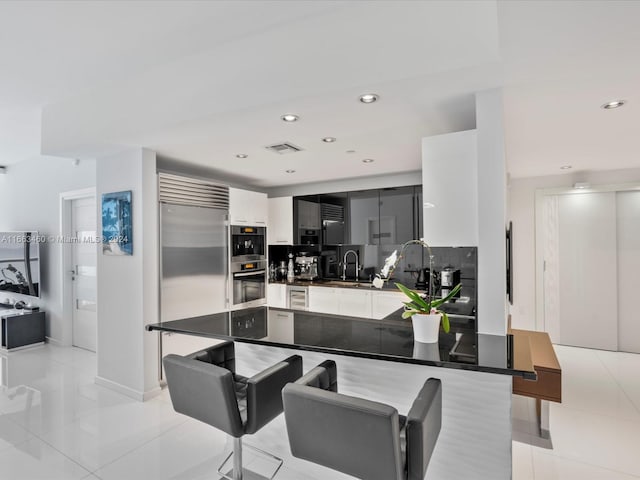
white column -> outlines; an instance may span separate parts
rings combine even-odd
[[[106,256],[99,251],[97,264],[98,296],[98,346],[97,351],[98,373],[96,382],[139,400],[144,400],[159,392],[157,336],[144,331],[145,324],[158,322],[158,210],[155,153],[141,148],[136,148],[108,157],[98,159],[96,166],[96,184],[99,226],[101,233],[101,198],[103,193],[132,190],[133,256]]]
[[[506,297],[506,167],[504,140],[503,109],[502,89],[494,89],[476,93],[476,113],[478,168],[478,199],[477,203],[478,219],[478,291],[477,324],[479,333],[502,335],[506,333],[507,302]]]

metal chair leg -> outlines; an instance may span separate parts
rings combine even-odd
[[[228,480],[243,480],[242,453],[243,447],[242,438],[237,438],[233,437],[233,451],[228,455],[220,466],[217,471],[221,476]],[[243,445],[249,449],[256,451],[267,457],[273,459],[277,464],[275,470],[268,480],[272,480],[278,472],[283,463],[282,459],[265,451],[247,444]],[[233,471],[226,473],[222,471],[224,467],[233,455]],[[251,474],[248,478],[252,478]],[[262,476],[259,478],[267,478]]]

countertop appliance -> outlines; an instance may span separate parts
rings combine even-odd
[[[192,178],[160,173],[159,178],[160,226],[160,317],[162,322],[211,314],[226,310],[228,303],[228,229],[226,225],[229,201],[228,187]]]
[[[291,285],[287,285],[287,308],[294,310],[308,310],[308,287],[304,286]]]
[[[297,256],[295,259],[295,263],[299,271],[298,278],[304,280],[313,280],[319,277],[318,270],[318,256]]]

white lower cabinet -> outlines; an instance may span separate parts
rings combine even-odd
[[[403,307],[405,302],[409,299],[401,292],[385,291],[372,293],[372,318],[376,319],[380,319],[384,318],[390,314]]]
[[[371,299],[374,294],[368,290],[361,290],[349,288],[350,289],[338,289],[339,307],[339,315],[367,318],[371,318],[372,308]]]
[[[379,292],[349,288],[309,287],[309,311],[321,313],[368,318],[372,318],[372,300]]]
[[[335,288],[310,286],[308,292],[308,310],[312,312],[335,314],[339,314],[339,299],[338,294],[341,289]]]
[[[274,284],[272,283],[268,285],[267,294],[267,302],[269,306],[279,308],[287,308],[286,293],[286,285],[282,284]]]

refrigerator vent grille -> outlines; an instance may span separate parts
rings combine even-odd
[[[196,206],[228,210],[229,206],[229,189],[227,186],[215,184],[202,180],[163,173],[159,173],[159,201],[165,203]]]
[[[337,221],[344,222],[344,208],[341,206],[323,203],[321,206],[321,216],[322,220]]]

